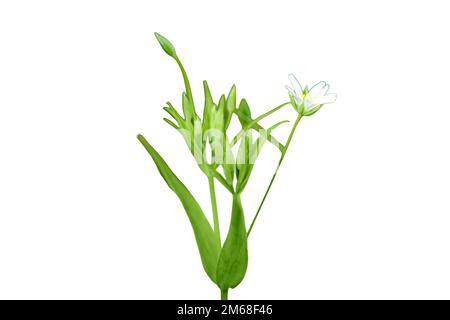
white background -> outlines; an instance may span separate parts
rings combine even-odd
[[[220,293],[203,272],[189,221],[175,195],[167,188],[149,157],[136,139],[137,132],[145,135],[197,197],[209,218],[211,214],[206,180],[197,167],[178,133],[162,121],[164,103],[170,99],[179,109],[183,84],[175,63],[161,49],[152,34],[157,30],[174,43],[190,77],[197,105],[203,105],[201,80],[208,79],[215,99],[236,83],[239,98],[246,97],[256,115],[287,100],[287,75],[293,71],[304,84],[326,79],[338,96],[337,102],[302,120],[285,161],[249,241],[250,262],[246,277],[239,287],[229,293],[231,299],[341,299],[450,298],[450,176],[448,87],[450,66],[448,4],[443,1],[1,1],[0,12],[0,298],[57,298],[216,299]],[[269,144],[264,150],[243,199],[248,222],[253,215],[279,155]],[[230,199],[222,189],[220,195],[222,229],[228,228]],[[293,120],[296,114],[289,108],[279,117]],[[287,126],[275,132],[282,139],[286,138]]]

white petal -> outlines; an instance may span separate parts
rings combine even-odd
[[[319,97],[327,94],[328,90],[329,90],[329,86],[326,82],[322,81],[321,81],[312,86],[308,93],[310,95],[313,97]]]
[[[302,88],[299,82],[296,77],[292,74],[288,74],[290,75],[288,77],[295,92],[297,96],[301,97],[303,92]]]
[[[319,97],[315,100],[313,101],[317,104],[325,104],[334,103],[336,101],[337,97],[337,95],[333,93],[331,93],[324,96]]]
[[[291,88],[289,86],[285,86],[286,90],[287,89],[289,93],[290,94],[295,96],[295,91]]]
[[[294,100],[297,105],[301,105],[302,101],[301,97],[297,96],[294,90],[291,88],[287,86],[286,85],[286,89],[288,90],[290,96],[292,96]]]

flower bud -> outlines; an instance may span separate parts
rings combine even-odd
[[[177,55],[176,56],[176,51],[174,47],[170,41],[168,39],[156,32],[154,33],[156,38],[160,44],[163,50],[170,56],[175,59],[176,59]]]

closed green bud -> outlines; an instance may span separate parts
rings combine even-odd
[[[156,32],[154,33],[156,38],[160,44],[163,50],[170,56],[175,59],[177,57],[175,48],[174,47],[170,41],[168,39]]]
[[[237,114],[240,122],[243,127],[244,127],[252,120],[250,108],[246,100],[244,99],[242,99],[237,110]]]

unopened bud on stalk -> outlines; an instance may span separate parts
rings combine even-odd
[[[156,32],[154,33],[156,38],[160,44],[163,50],[170,56],[175,59],[177,58],[176,51],[174,47],[170,41],[159,33]]]

